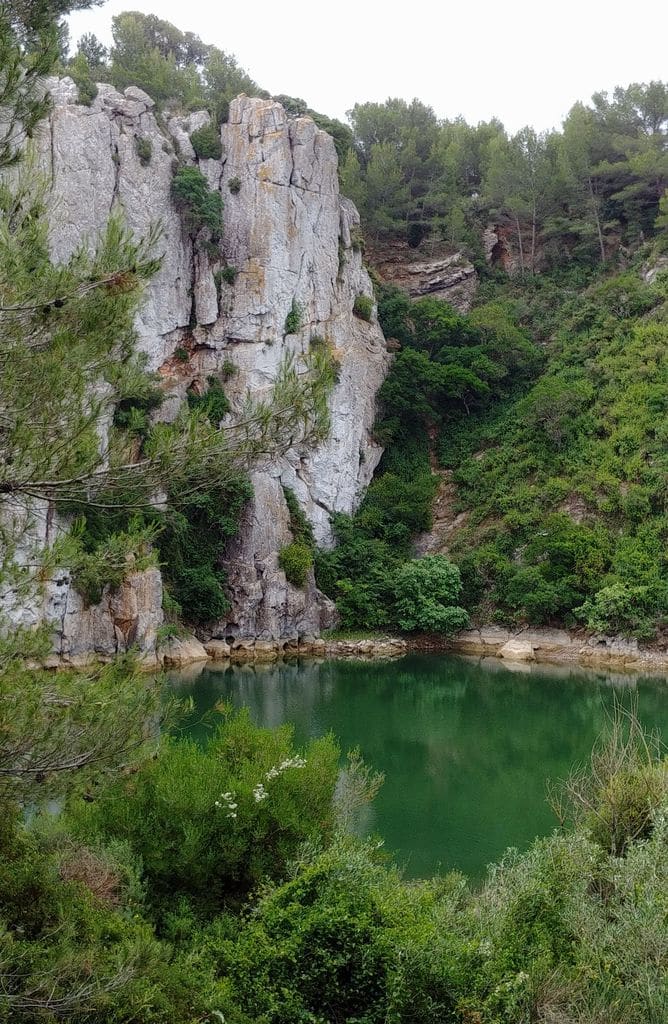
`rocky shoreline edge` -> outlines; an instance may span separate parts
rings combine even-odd
[[[494,625],[470,629],[450,638],[434,635],[334,638],[310,636],[290,639],[241,639],[230,642],[217,638],[202,642],[193,635],[168,637],[157,650],[139,654],[138,665],[145,672],[177,669],[203,662],[267,664],[281,660],[298,658],[380,660],[396,659],[410,653],[437,652],[496,660],[498,665],[521,666],[528,672],[535,663],[587,668],[668,674],[668,647],[664,645],[642,646],[635,640],[548,628],[528,628],[512,630]],[[49,669],[78,669],[112,659],[92,655],[66,658],[56,655],[30,667]]]
[[[269,663],[286,658],[342,658],[372,660],[396,659],[412,652],[429,651],[496,659],[529,667],[533,663],[538,663],[649,672],[668,673],[668,647],[642,646],[635,640],[544,628],[513,630],[492,626],[467,630],[452,638],[425,635],[410,637],[380,636],[357,639],[314,637],[286,640],[238,640],[231,643],[215,639],[202,643],[194,637],[171,638],[159,652],[155,661],[163,668],[180,668],[197,661]]]

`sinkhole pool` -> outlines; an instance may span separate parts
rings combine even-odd
[[[358,746],[366,762],[386,775],[384,784],[360,826],[363,832],[378,834],[408,877],[423,877],[457,868],[475,881],[483,877],[487,864],[499,859],[508,846],[525,849],[536,836],[548,834],[558,824],[546,798],[546,781],[564,779],[574,765],[585,761],[617,704],[634,708],[643,724],[668,736],[668,679],[531,665],[512,668],[502,662],[432,654],[407,656],[392,662],[330,661],[281,662],[264,665],[195,666],[169,675],[174,691],[193,698],[193,710],[180,728],[204,742],[213,722],[206,713],[221,701],[237,707],[247,706],[255,723],[266,726],[292,723],[297,743],[332,731],[344,752]]]

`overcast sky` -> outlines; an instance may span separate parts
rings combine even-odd
[[[342,119],[355,102],[382,101],[389,97],[418,98],[432,106],[439,117],[450,118],[462,114],[471,124],[497,115],[512,132],[529,123],[540,130],[557,127],[575,100],[587,101],[593,92],[668,76],[668,1],[650,0],[635,4],[616,0],[476,0],[441,1],[405,0],[396,7],[385,0],[338,0],[334,3],[279,3],[274,0],[246,0],[221,3],[204,0],[110,0],[102,8],[71,15],[70,29],[73,45],[83,32],[94,32],[106,45],[111,42],[111,16],[128,9],[154,13],[233,55],[267,91],[304,97],[314,109]]]

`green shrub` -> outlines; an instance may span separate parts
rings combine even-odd
[[[237,534],[242,513],[252,494],[252,489],[246,477],[238,473],[225,482],[207,487],[199,479],[193,487],[186,481],[172,497],[178,511],[173,511],[158,538],[157,543],[164,574],[174,600],[178,603],[187,622],[194,624],[211,622],[222,617],[229,610],[229,601],[225,592],[226,574],[221,564],[227,543]],[[219,408],[208,414],[214,416],[221,412]]]
[[[236,195],[240,192],[242,183],[240,178],[238,176],[234,176],[229,180],[228,185],[229,190],[231,194]]]
[[[112,533],[97,543],[86,546],[85,522],[80,521],[73,527],[73,536],[82,539],[80,550],[70,558],[74,586],[88,604],[96,604],[101,600],[105,587],[109,586],[113,590],[117,589],[129,574],[143,570],[157,563],[152,547],[156,540],[157,534],[156,525],[139,522],[130,524],[127,530]]]
[[[634,586],[619,581],[604,587],[574,611],[585,621],[588,628],[600,633],[645,639],[651,638],[655,631],[655,604],[652,600],[650,588],[646,586]]]
[[[176,623],[170,622],[160,624],[156,632],[156,646],[159,647],[172,638],[178,638],[184,635],[184,629]]]
[[[213,123],[210,122],[191,133],[190,140],[196,155],[198,159],[209,159],[220,160],[222,156],[222,145],[219,131]]]
[[[83,53],[79,52],[70,62],[66,71],[74,81],[78,90],[78,102],[83,105],[91,106],[98,93],[97,86],[93,78],[92,71],[87,59]]]
[[[132,436],[146,438],[150,432],[151,424],[150,413],[161,405],[165,395],[150,375],[140,374],[130,379],[125,380],[121,389],[122,396],[117,403],[114,410],[113,423],[116,428],[127,430]]]
[[[461,594],[461,578],[458,568],[443,556],[435,555],[409,561],[401,566],[394,579],[395,600],[397,620],[402,629],[410,631],[453,633],[466,627],[469,623],[469,617],[465,610],[454,604]]]
[[[221,378],[224,382],[230,380],[237,375],[239,371],[237,366],[230,358],[226,358],[221,366],[220,373]]]
[[[380,629],[396,624],[393,576],[403,561],[410,557],[412,536],[431,527],[431,506],[439,479],[430,469],[427,438],[404,437],[402,445],[393,447],[386,452],[381,465],[382,472],[372,482],[355,517],[337,515],[331,518],[337,543],[333,551],[318,552],[316,568],[318,586],[335,601],[344,629]]]
[[[221,385],[215,377],[209,376],[207,380],[207,390],[200,394],[194,391],[188,391],[187,398],[189,408],[197,410],[205,415],[212,425],[218,426],[230,409],[230,404]]]
[[[223,203],[219,193],[210,189],[206,179],[199,169],[187,166],[178,168],[172,182],[171,192],[177,208],[182,212],[190,230],[195,233],[205,228],[209,231],[211,239],[214,243],[219,241],[221,236]]]
[[[135,150],[142,166],[148,166],[150,163],[152,155],[152,145],[151,141],[148,137],[140,136],[135,136],[134,140]]]
[[[623,857],[634,842],[646,840],[653,832],[657,816],[665,807],[668,796],[668,766],[659,738],[645,733],[635,714],[618,707],[606,731],[598,740],[592,751],[589,764],[574,769],[568,780],[551,789],[551,802],[561,822],[585,829],[593,841],[612,857]]]
[[[178,345],[174,352],[174,356],[179,362],[186,363],[190,360],[190,354],[187,348]]]
[[[355,298],[353,308],[354,315],[366,321],[371,321],[373,311],[374,303],[372,298],[363,294],[358,294]]]
[[[244,932],[230,949],[224,965],[231,978],[231,1004],[243,1009],[247,1020],[271,1020],[279,1024],[291,1024],[296,1021],[351,1021],[380,1024],[397,1018],[392,1014],[395,993],[402,988],[399,964],[406,934],[412,929],[401,913],[409,909],[398,877],[374,864],[372,852],[342,841],[304,867],[295,879],[265,892]],[[411,925],[419,914],[427,926],[428,917],[421,905],[424,901],[417,896],[411,912]]]
[[[286,317],[284,328],[285,335],[291,334],[295,334],[299,332],[302,326],[303,308],[294,298],[290,310]]]
[[[309,571],[313,565],[313,554],[311,548],[301,540],[297,540],[282,548],[279,553],[279,566],[284,571],[287,580],[295,586],[302,587],[306,585]]]
[[[234,285],[238,272],[237,267],[230,265],[226,265],[221,272],[221,279],[227,284]]]
[[[290,488],[283,486],[283,492],[290,518],[290,529],[294,540],[301,542],[313,550],[315,544],[312,526],[297,499],[295,492]]]
[[[303,752],[294,751],[290,726],[268,731],[254,726],[246,710],[225,720],[215,731],[204,750],[190,740],[164,741],[157,759],[146,762],[138,772],[109,786],[92,805],[80,805],[74,819],[79,835],[126,842],[142,866],[143,879],[157,914],[172,912],[181,896],[187,898],[201,915],[214,916],[227,906],[234,906],[262,881],[281,878],[304,842],[331,836],[334,824],[333,794],[338,774],[339,752],[331,736],[311,742]]]

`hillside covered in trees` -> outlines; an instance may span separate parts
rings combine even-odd
[[[383,628],[396,622],[392,581],[396,563],[409,556],[414,535],[430,528],[433,499],[445,471],[455,487],[458,526],[443,549],[460,567],[463,585],[460,601],[482,622],[583,625],[595,631],[651,639],[664,627],[668,610],[668,521],[666,517],[668,374],[668,192],[668,88],[657,81],[594,96],[591,105],[576,104],[560,131],[540,136],[528,127],[510,138],[496,120],[473,127],[461,122],[440,123],[419,101],[357,105],[350,115],[356,142],[342,162],[342,185],[361,207],[366,234],[375,241],[400,240],[424,254],[458,248],[473,260],[481,279],[471,313],[464,317],[436,298],[412,300],[398,290],[378,282],[379,317],[384,330],[400,349],[381,392],[378,436],[387,447],[384,460],[356,518],[338,520],[339,549],[321,557],[319,577],[350,627]],[[498,241],[484,259],[483,237],[490,224]]]

